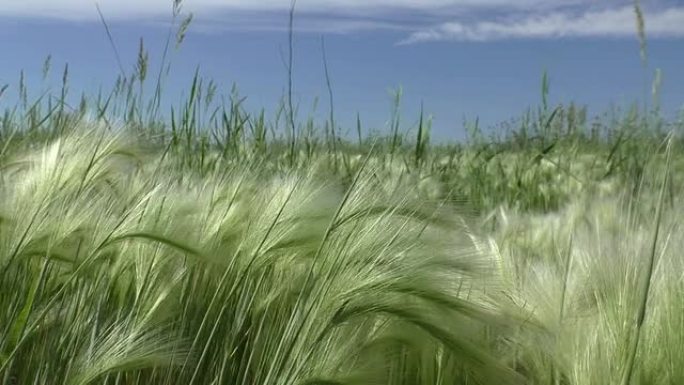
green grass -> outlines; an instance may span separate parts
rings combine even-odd
[[[430,119],[421,111],[417,124],[406,131],[400,122],[400,90],[396,95],[389,137],[364,136],[360,119],[354,140],[341,134],[332,108],[325,124],[298,117],[288,97],[274,116],[246,111],[237,89],[221,99],[214,83],[196,74],[184,101],[172,108],[166,120],[159,111],[173,29],[156,80],[142,41],[134,74],[122,74],[109,94],[81,97],[77,107],[70,104],[67,67],[60,90],[32,97],[21,78],[17,104],[6,108],[0,122],[0,355],[0,384],[275,384],[279,385],[396,384],[684,384],[684,263],[679,252],[684,246],[684,203],[679,193],[684,186],[681,123],[666,123],[654,112],[633,109],[610,121],[588,121],[585,110],[574,105],[548,107],[548,78],[544,76],[541,107],[524,115],[518,126],[487,136],[476,123],[468,126],[468,141],[456,144],[430,144]],[[179,20],[180,9],[173,8],[179,43],[191,19]],[[333,89],[328,77],[329,100],[333,103]]]

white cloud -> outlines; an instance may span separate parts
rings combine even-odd
[[[66,19],[97,19],[96,2],[108,18],[136,19],[169,15],[171,8],[172,0],[0,0],[0,16],[40,17]],[[550,2],[545,0],[379,0],[297,0],[297,9],[301,12],[370,12],[379,13],[389,10],[415,10],[427,12],[454,11],[494,8],[517,9],[548,8]],[[184,0],[184,10],[200,14],[214,14],[218,11],[276,11],[289,9],[292,0]],[[553,0],[553,6],[581,3],[586,3],[592,0]]]
[[[436,26],[414,32],[398,44],[407,44],[430,41],[485,41],[489,40],[543,38],[574,37],[612,37],[635,36],[636,32],[636,20],[633,7],[628,6],[619,8],[596,11],[588,11],[578,14],[557,11],[544,14],[529,14],[516,18],[510,18],[494,21],[478,21],[471,23],[457,22],[445,22]],[[645,11],[646,34],[650,37],[684,37],[684,7],[674,7],[655,11]]]
[[[302,16],[297,19],[296,26],[296,31],[300,33],[315,33],[348,34],[366,31],[395,31],[403,33],[412,33],[416,28],[399,21],[341,17],[310,17]],[[229,15],[221,20],[215,19],[208,19],[193,25],[192,30],[199,33],[212,34],[228,31],[286,31],[288,21],[281,16],[274,21],[274,17],[261,17],[254,15],[248,18],[234,15]]]
[[[625,0],[483,0],[297,0],[298,17],[296,27],[298,31],[350,33],[355,31],[382,30],[401,31],[409,36],[399,44],[406,44],[430,41],[478,41],[506,39],[603,36],[633,36],[635,32],[635,19],[632,7],[615,5],[624,4]],[[23,17],[98,21],[96,2],[108,20],[125,20],[165,22],[170,15],[173,0],[0,0],[0,17]],[[286,27],[286,17],[282,14],[291,6],[291,0],[183,0],[183,11],[195,13],[194,30],[207,32],[227,30],[280,30]],[[648,37],[667,36],[684,37],[684,6],[664,6],[675,0],[650,0],[651,11],[645,13]]]

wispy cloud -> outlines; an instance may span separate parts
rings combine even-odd
[[[623,5],[624,0],[491,0],[297,0],[297,30],[301,32],[349,33],[361,31],[390,30],[407,35],[399,44],[407,44],[432,41],[482,41],[508,39],[609,36],[633,36],[635,32],[635,19],[632,7]],[[19,17],[98,21],[96,2],[108,20],[145,21],[154,23],[167,21],[171,12],[172,0],[0,0],[0,16],[6,19]],[[287,27],[285,12],[291,6],[291,0],[183,0],[183,10],[195,14],[194,30],[202,32],[233,30],[281,30]],[[650,10],[645,10],[648,37],[670,36],[684,37],[684,6],[676,4],[682,0],[649,0]]]
[[[449,13],[467,11],[477,9],[513,9],[548,8],[550,3],[554,3],[553,7],[566,4],[586,3],[592,0],[555,0],[551,2],[547,0],[381,0],[297,0],[297,8],[299,12],[338,12],[347,13],[362,12],[375,14],[397,10],[412,10],[422,12],[445,12]],[[172,0],[0,0],[0,16],[42,17],[68,19],[98,19],[95,5],[97,2],[105,14],[110,18],[136,19],[167,15],[171,8]],[[223,11],[279,11],[289,9],[292,0],[186,0],[184,6],[185,10],[199,14],[212,14]]]
[[[481,20],[470,22],[451,21],[413,32],[398,44],[407,44],[432,41],[483,41],[509,39],[534,39],[572,37],[613,37],[634,36],[636,32],[636,21],[633,7],[627,7],[579,12],[573,11],[522,14],[516,17],[508,17],[495,20]],[[684,7],[672,7],[664,9],[645,12],[646,32],[649,37],[684,37]]]
[[[348,34],[369,31],[392,31],[403,34],[408,34],[418,29],[425,24],[414,20],[407,20],[400,15],[392,15],[384,17],[374,17],[366,15],[348,15],[311,13],[297,16],[295,30],[299,33]],[[208,34],[221,33],[227,31],[283,31],[288,28],[286,15],[270,12],[239,11],[219,16],[206,16],[192,26],[193,31]]]

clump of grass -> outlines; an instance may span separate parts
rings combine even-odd
[[[409,376],[428,378],[423,368],[435,359],[454,362],[430,374],[450,378],[512,379],[516,376],[493,356],[493,351],[467,332],[498,323],[505,310],[478,284],[478,276],[488,270],[486,255],[479,254],[453,211],[406,196],[389,195],[375,179],[376,172],[367,159],[349,187],[321,182],[305,170],[272,173],[266,169],[253,176],[254,162],[236,163],[228,173],[221,165],[202,173],[186,171],[165,154],[137,154],[125,130],[114,133],[86,124],[34,153],[6,163],[3,175],[2,281],[2,304],[8,309],[2,323],[11,326],[2,333],[2,373],[9,379],[85,384],[115,380],[127,383],[208,383],[230,379],[242,383],[296,383],[313,379],[332,381],[361,374],[393,382]],[[367,358],[379,363],[375,369],[364,365]],[[402,337],[406,332],[417,337],[409,341]],[[385,354],[376,358],[380,345]]]

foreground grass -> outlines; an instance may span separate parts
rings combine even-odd
[[[347,383],[420,384],[496,383],[569,384],[619,383],[633,361],[632,384],[673,384],[684,380],[684,312],[681,250],[681,200],[674,193],[680,185],[676,177],[665,185],[660,177],[682,165],[678,156],[665,168],[665,152],[638,153],[653,180],[643,177],[634,185],[627,174],[606,175],[600,149],[582,155],[570,142],[558,142],[559,150],[539,156],[533,149],[489,150],[462,148],[445,159],[438,148],[417,167],[402,161],[415,155],[400,148],[394,156],[382,149],[303,153],[298,163],[273,155],[245,154],[245,147],[227,155],[211,147],[190,163],[186,146],[160,144],[137,131],[74,119],[57,135],[44,135],[42,140],[16,134],[3,154],[0,217],[0,316],[0,368],[4,383],[97,384],[343,384]],[[498,191],[491,202],[475,199]],[[661,218],[653,219],[659,204],[665,207]],[[484,151],[496,151],[483,162],[478,160]],[[638,288],[645,279],[651,283],[645,293]],[[510,206],[510,194],[524,204]],[[660,230],[660,241],[652,239],[656,225]],[[653,273],[643,274],[652,257]],[[526,190],[537,197],[519,196]]]
[[[114,134],[89,126],[3,165],[1,249],[2,274],[2,368],[6,377],[24,383],[280,383],[358,381],[433,381],[439,378],[517,377],[492,355],[477,331],[499,321],[504,311],[475,278],[492,266],[477,251],[467,229],[449,209],[404,196],[386,194],[373,182],[371,168],[360,172],[348,187],[318,181],[304,170],[275,174],[263,173],[253,164],[233,165],[226,172],[220,163],[204,175],[169,171],[158,154],[137,156],[125,134]]]

